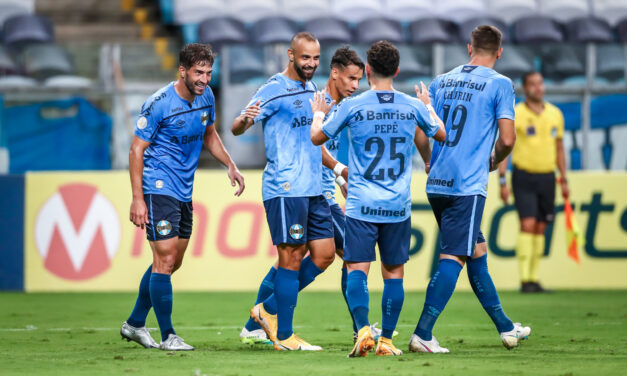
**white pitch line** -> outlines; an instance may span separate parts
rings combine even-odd
[[[45,331],[51,331],[55,332],[72,331],[118,331],[120,328],[112,328],[90,327],[68,328],[39,328],[32,326],[28,326],[23,328],[0,328],[0,332],[19,332],[38,331],[36,330]],[[175,329],[186,330],[228,330],[232,329],[241,330],[242,326],[180,326]],[[148,328],[149,331],[157,331],[159,328]],[[300,329],[304,326],[294,326],[294,328]]]

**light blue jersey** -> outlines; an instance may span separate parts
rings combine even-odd
[[[337,137],[344,127],[348,127],[349,151],[349,187],[346,208],[346,215],[352,218],[374,223],[393,223],[403,221],[410,217],[411,207],[410,185],[411,181],[413,143],[417,125],[431,138],[438,130],[438,123],[431,118],[425,105],[417,99],[397,91],[377,91],[369,90],[359,95],[343,100],[325,122],[322,130],[330,138]]]
[[[329,205],[336,204],[335,196],[335,176],[334,171],[330,169],[323,166],[322,169],[322,188],[323,194],[329,203]],[[333,156],[336,160],[338,154],[340,142],[340,136],[338,136],[331,138],[324,144],[331,156]],[[325,99],[328,104],[333,100],[327,92],[325,92]],[[328,117],[335,109],[337,105],[334,105],[329,112]]]
[[[321,151],[320,147],[312,144],[310,137],[310,129],[313,116],[309,100],[313,98],[316,87],[311,81],[307,81],[304,86],[302,82],[290,79],[281,72],[271,77],[257,92],[249,102],[249,106],[260,100],[261,113],[254,122],[262,122],[267,163],[263,173],[262,196],[264,201],[277,197],[308,197],[321,195],[322,166]]]
[[[435,78],[429,89],[432,104],[436,112],[445,124],[447,135],[446,142],[436,142],[433,149],[426,189],[427,194],[438,194],[462,196],[477,195],[487,196],[487,188],[490,156],[498,131],[497,119],[514,119],[514,89],[510,79],[487,67],[463,65]]]
[[[152,95],[143,105],[135,130],[135,135],[150,144],[144,153],[143,188],[143,194],[158,194],[171,196],[180,201],[189,202],[192,198],[193,181],[201,150],[206,127],[213,125],[215,118],[215,100],[211,89],[207,86],[202,96],[196,96],[192,104],[181,98],[176,92],[172,82]]]

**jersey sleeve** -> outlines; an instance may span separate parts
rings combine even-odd
[[[428,88],[428,91],[430,99],[431,104],[435,106],[434,102],[435,94],[438,88],[439,82],[439,76],[435,78],[434,79],[431,83]]]
[[[278,110],[278,101],[276,100],[278,93],[278,83],[274,81],[266,84],[259,89],[251,99],[246,107],[253,105],[259,101],[260,103],[260,108],[261,112],[254,120],[255,123],[261,121],[270,117],[275,114]],[[241,113],[242,114],[246,113],[244,108]]]
[[[212,105],[211,106],[209,113],[209,119],[207,125],[209,126],[214,125],[216,116],[216,112],[215,97],[210,87],[209,86],[204,90],[209,90],[210,96],[209,94],[208,101],[208,105]]]
[[[156,135],[163,117],[163,112],[162,108],[166,98],[162,96],[153,97],[153,96],[146,101],[143,105],[139,116],[136,123],[134,134],[141,139],[148,142],[152,142]]]
[[[416,99],[414,105],[416,116],[417,125],[422,129],[426,136],[431,138],[438,132],[439,126],[437,120],[432,117],[429,111],[425,105],[420,101]]]
[[[345,105],[346,101],[345,100],[339,104],[335,106],[334,110],[329,114],[323,125],[322,130],[325,135],[330,138],[334,138],[338,136],[342,130],[347,125],[351,115],[351,110],[349,105]]]
[[[514,120],[515,118],[514,106],[515,102],[515,91],[513,85],[509,79],[503,79],[499,81],[499,85],[496,92],[495,101],[495,107],[496,119],[507,119]]]

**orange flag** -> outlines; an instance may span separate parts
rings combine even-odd
[[[564,203],[564,210],[566,225],[566,232],[568,256],[578,263],[580,263],[579,252],[579,248],[584,247],[584,239],[582,235],[579,227],[574,215],[573,211],[572,206],[568,198],[565,198]]]

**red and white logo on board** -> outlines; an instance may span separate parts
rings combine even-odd
[[[98,191],[97,186],[81,183],[62,185],[58,191],[45,202],[38,214],[35,224],[35,240],[38,250],[44,261],[45,268],[58,277],[71,280],[85,280],[98,276],[110,267],[111,261],[118,249],[121,232],[119,219],[116,210],[110,201]]]

